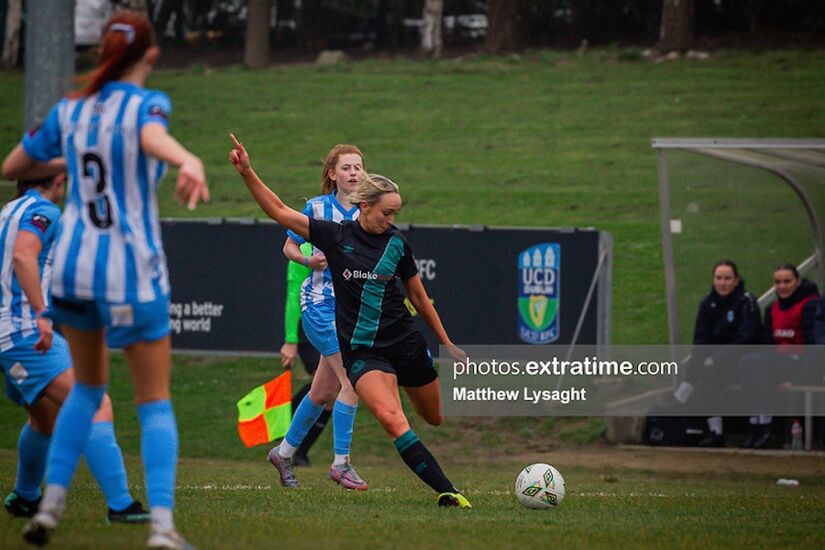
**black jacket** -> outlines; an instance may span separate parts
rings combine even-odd
[[[825,345],[825,295],[823,295],[819,302],[815,323],[815,340],[817,345]]]
[[[750,293],[745,291],[744,281],[740,280],[739,284],[732,293],[724,297],[720,296],[713,288],[700,304],[696,322],[693,343],[697,345],[746,345],[759,343],[761,323],[760,311],[755,297]]]

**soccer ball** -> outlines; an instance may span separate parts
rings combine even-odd
[[[565,494],[565,485],[564,478],[558,470],[549,464],[537,463],[525,467],[518,476],[515,485],[515,493],[519,503],[528,508],[536,509],[555,508],[561,504]]]

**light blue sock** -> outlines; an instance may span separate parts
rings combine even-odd
[[[18,441],[18,464],[16,484],[14,491],[21,497],[27,500],[37,500],[41,495],[41,485],[45,471],[47,458],[51,437],[42,434],[32,429],[30,425],[26,423],[20,433]]]
[[[354,422],[357,409],[357,405],[348,405],[336,399],[333,410],[333,427],[334,449],[335,454],[342,455],[349,455],[351,446]]]
[[[144,466],[147,498],[150,507],[165,507],[172,510],[174,506],[174,494],[178,448],[178,433],[175,417],[170,400],[161,400],[142,404],[137,406],[141,429],[141,454]]]
[[[48,484],[56,484],[68,489],[80,458],[84,451],[89,438],[93,418],[102,400],[106,390],[106,386],[91,386],[76,382],[59,412],[48,457],[47,480]]]
[[[286,442],[295,447],[299,447],[310,429],[324,410],[324,406],[313,404],[308,392],[304,397],[293,415],[291,423],[285,438]]]
[[[134,501],[129,492],[126,472],[121,450],[117,443],[112,422],[99,422],[93,424],[85,452],[86,462],[91,472],[104,494],[108,507],[116,511],[124,510]]]

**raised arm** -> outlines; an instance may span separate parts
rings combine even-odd
[[[190,210],[194,209],[199,201],[209,202],[209,194],[203,165],[200,159],[185,148],[172,136],[167,131],[163,124],[149,122],[143,126],[140,133],[141,148],[148,155],[170,164],[178,168],[178,176],[175,193],[177,200],[182,204],[186,204]]]
[[[233,148],[229,154],[229,160],[243,179],[253,197],[267,216],[306,239],[309,240],[309,217],[285,205],[277,195],[263,183],[251,167],[249,156],[243,145],[236,138],[234,134],[230,134],[233,144]]]

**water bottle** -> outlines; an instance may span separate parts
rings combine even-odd
[[[803,450],[802,434],[803,430],[801,425],[798,419],[794,419],[791,429],[791,439],[792,437],[791,446],[791,450]]]

